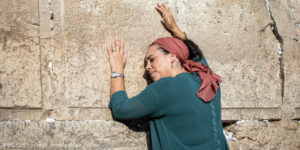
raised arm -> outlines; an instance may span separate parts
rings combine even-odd
[[[173,36],[182,40],[187,40],[187,37],[185,33],[181,31],[176,22],[173,15],[171,8],[167,6],[163,3],[161,4],[157,4],[156,8],[157,10],[161,15],[164,22],[163,22],[166,29],[171,32]]]
[[[175,37],[182,40],[188,47],[190,52],[190,56],[189,59],[203,63],[206,65],[208,65],[201,50],[200,49],[197,44],[195,44],[192,40],[188,39],[187,35],[182,31],[180,29],[176,23],[171,8],[162,3],[163,4],[157,4],[156,8],[159,13],[160,13],[162,18],[164,22],[163,23],[165,27],[168,31],[172,33],[173,37]]]

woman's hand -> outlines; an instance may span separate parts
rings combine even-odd
[[[111,41],[111,43],[106,45],[106,49],[108,54],[108,57],[111,69],[111,72],[116,72],[124,74],[124,69],[126,64],[127,58],[127,52],[125,50],[124,46],[124,42],[120,40],[117,39],[117,37]]]
[[[167,30],[170,30],[168,31],[172,32],[173,36],[183,40],[187,39],[186,38],[186,37],[185,33],[181,31],[177,25],[172,12],[171,8],[166,6],[163,2],[162,4],[157,4],[156,8],[157,10],[161,15],[163,20],[164,20],[164,24]]]
[[[163,2],[162,4],[157,4],[156,8],[159,13],[161,14],[162,18],[164,21],[165,26],[169,31],[173,31],[179,29],[174,18],[171,8],[166,6]]]

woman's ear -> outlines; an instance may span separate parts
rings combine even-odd
[[[177,57],[173,54],[171,53],[170,52],[170,57],[171,63],[177,62],[176,61]]]

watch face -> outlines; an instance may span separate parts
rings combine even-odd
[[[111,76],[113,78],[120,77],[124,77],[124,75],[120,73],[116,72],[113,72]]]
[[[113,72],[112,75],[113,78],[116,78],[118,74],[115,72]]]

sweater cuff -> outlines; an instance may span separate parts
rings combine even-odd
[[[108,107],[112,110],[113,105],[114,105],[118,104],[124,100],[128,99],[128,95],[127,97],[126,91],[120,90],[121,91],[116,91],[118,92],[113,93],[110,99],[110,101]]]

